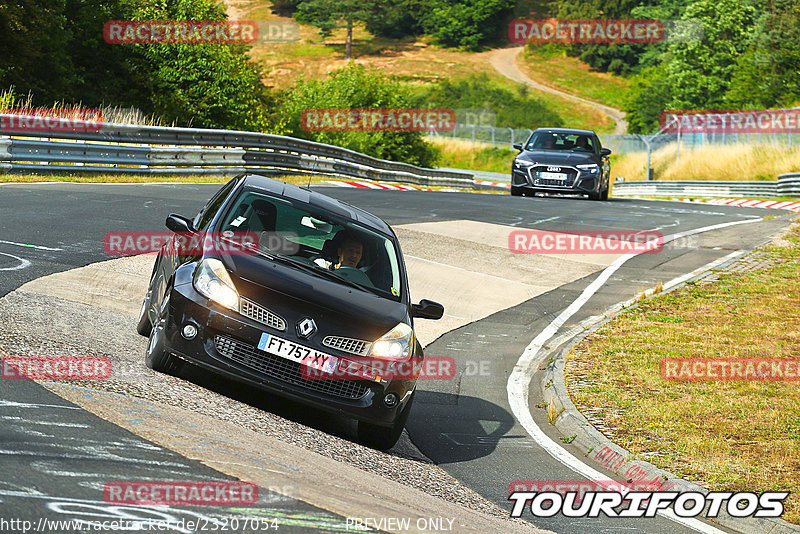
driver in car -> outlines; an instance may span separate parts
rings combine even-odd
[[[342,267],[346,267],[357,268],[363,253],[363,245],[359,240],[352,236],[346,236],[338,248],[337,253],[339,260],[334,268],[338,269]]]

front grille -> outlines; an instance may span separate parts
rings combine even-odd
[[[282,331],[286,329],[286,322],[280,317],[266,309],[244,298],[240,298],[240,313],[245,316],[253,320],[266,325],[272,328]]]
[[[326,380],[314,379],[310,380],[303,377],[300,363],[266,353],[247,343],[226,336],[219,335],[215,336],[215,346],[219,355],[251,368],[273,379],[293,385],[301,386],[306,389],[337,397],[354,400],[362,398],[369,390],[368,386],[362,381],[345,380],[341,379]]]
[[[542,171],[547,172],[547,166],[534,166],[529,170],[530,176],[534,185],[540,185],[560,187],[568,188],[572,188],[578,173],[574,168],[562,167],[562,171],[568,175],[567,180],[561,181],[563,180],[542,179],[538,177],[538,173]]]
[[[371,346],[371,343],[361,340],[350,338],[334,336],[328,336],[323,339],[322,344],[332,348],[359,356],[366,356]]]

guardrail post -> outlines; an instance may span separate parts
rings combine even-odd
[[[513,147],[514,141],[514,130],[513,128],[509,128],[510,132],[511,143],[510,143]]]
[[[492,125],[491,129],[492,139],[492,144],[495,145],[495,129]]]

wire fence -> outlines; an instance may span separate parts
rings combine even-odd
[[[764,145],[800,146],[800,132],[780,133],[776,132],[766,133],[761,132],[743,133],[712,132],[710,133],[662,133],[654,135],[624,134],[599,134],[601,144],[618,154],[653,151],[672,143],[680,142],[682,147],[691,150],[707,145],[755,144]],[[504,127],[457,124],[451,132],[430,132],[428,137],[443,139],[447,138],[486,143],[501,147],[511,148],[514,143],[526,142],[534,130],[529,129],[517,129]]]

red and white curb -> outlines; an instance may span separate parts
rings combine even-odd
[[[341,187],[379,190],[412,191],[424,191],[447,192],[463,192],[463,190],[446,188],[434,189],[403,184],[392,184],[372,182],[362,181],[338,181],[328,180],[320,182],[329,185]]]
[[[510,189],[511,186],[510,183],[505,182],[501,182],[482,180],[474,180],[475,185],[480,185],[494,187],[499,187],[507,189]]]
[[[389,184],[372,182],[358,181],[335,181],[330,180],[321,182],[330,185],[344,187],[370,189],[404,190],[416,190],[431,191],[431,189],[403,184]]]
[[[716,205],[722,205],[744,207],[787,210],[800,213],[800,202],[790,201],[772,201],[768,200],[738,199],[727,198],[723,199],[695,199],[681,198],[676,200],[683,202],[698,203],[706,203]]]

